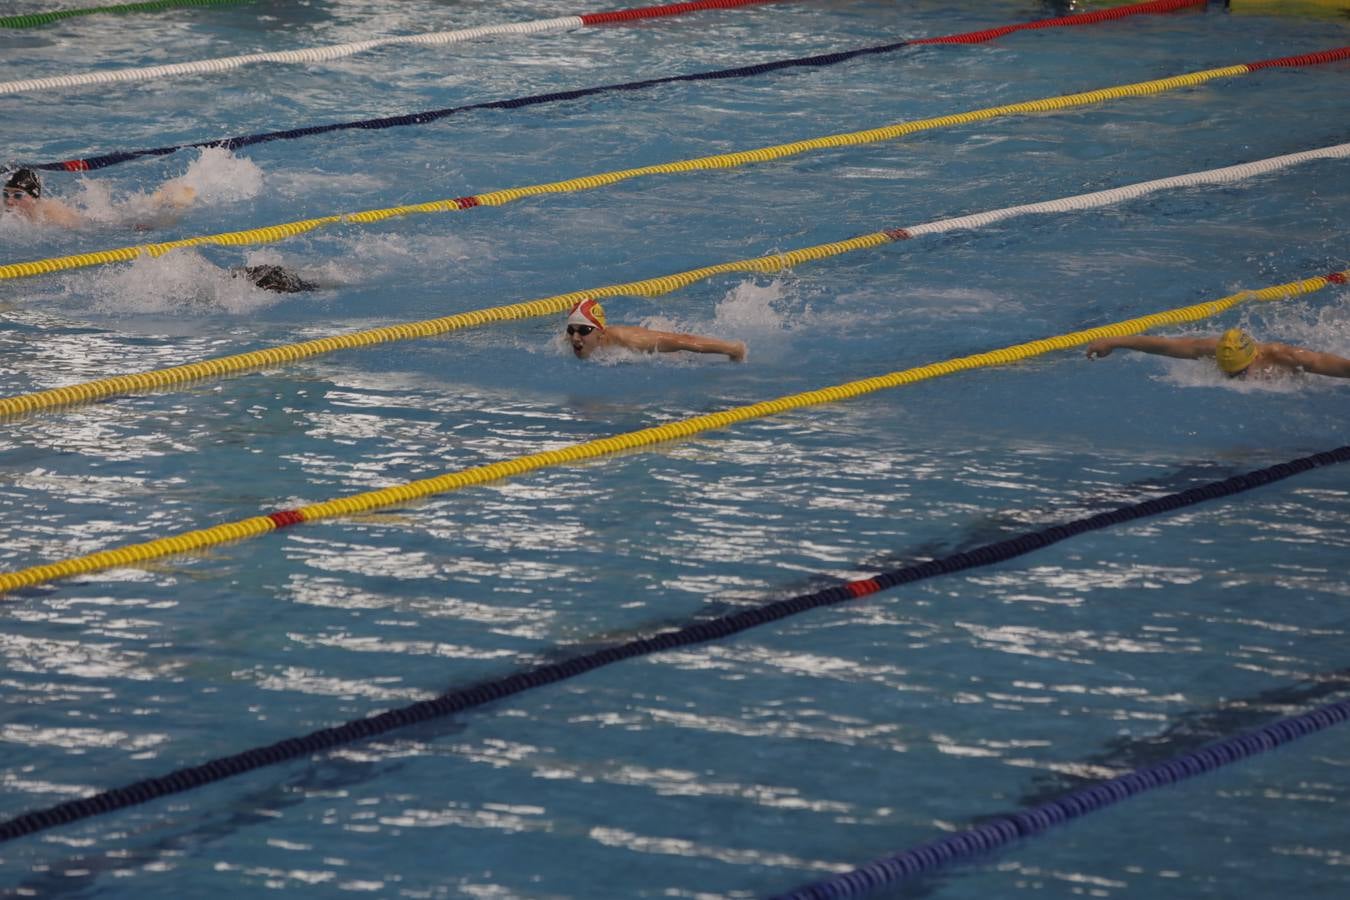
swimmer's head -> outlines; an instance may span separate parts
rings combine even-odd
[[[259,288],[280,293],[293,293],[317,290],[319,286],[278,265],[265,264],[231,269],[231,277],[243,276]]]
[[[10,173],[4,185],[5,199],[22,199],[13,194],[20,192],[32,198],[38,198],[41,194],[41,182],[35,170],[28,168],[18,168]]]
[[[566,334],[576,356],[580,358],[587,358],[600,344],[605,328],[605,316],[603,308],[594,298],[586,298],[573,306],[566,321]]]
[[[1237,377],[1246,371],[1256,358],[1258,352],[1255,342],[1247,332],[1237,328],[1226,330],[1220,337],[1216,349],[1216,360],[1221,370],[1230,377]]]

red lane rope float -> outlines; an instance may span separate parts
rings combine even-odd
[[[1004,26],[969,33],[912,40],[910,44],[971,44],[989,41],[1017,31],[1072,25],[1083,25],[1099,23],[1141,13],[1167,12],[1190,6],[1207,6],[1207,0],[1163,0],[1156,3],[1145,3],[1079,14],[1018,25]]]
[[[726,9],[765,3],[780,2],[780,0],[692,0],[694,1],[653,7],[633,8],[615,11],[583,14],[578,17],[585,25],[590,26],[634,21],[644,19],[672,16],[710,9]]]
[[[975,32],[903,41],[799,58],[779,60],[739,67],[519,97],[379,118],[310,126],[144,149],[114,152],[90,157],[43,163],[27,163],[27,167],[49,171],[86,171],[103,168],[143,157],[162,156],[187,148],[219,147],[231,150],[271,141],[298,139],[349,129],[372,130],[428,124],[453,115],[481,109],[517,109],[542,104],[569,101],[603,93],[641,90],[665,84],[688,81],[718,80],[759,76],[787,68],[823,68],[861,57],[895,52],[917,44],[954,44],[971,45],[989,41],[1017,31],[1089,24],[1143,14],[1160,14],[1194,6],[1204,6],[1209,0],[1155,0],[1093,13],[1066,16],[1029,23],[1016,24]]]
[[[1262,60],[1244,64],[1250,73],[1264,69],[1291,66],[1300,66],[1315,65],[1344,60],[1350,57],[1350,47],[1343,47],[1334,49],[1295,56]]]
[[[971,355],[696,416],[651,427],[453,471],[428,478],[208,527],[14,571],[0,572],[0,593],[69,577],[139,564],[155,559],[265,535],[293,525],[360,514],[556,466],[570,465],[630,450],[635,450],[752,420],[857,397],[978,368],[1010,364],[1058,350],[1074,348],[1100,338],[1138,333],[1167,324],[1179,324],[1211,317],[1250,300],[1278,301],[1320,290],[1333,283],[1345,284],[1345,270],[1298,281],[1239,293],[1229,297]]]

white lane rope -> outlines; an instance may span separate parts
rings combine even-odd
[[[1080,195],[990,211],[907,227],[902,229],[912,237],[966,229],[975,229],[1006,219],[1022,215],[1083,210],[1108,206],[1158,191],[1181,187],[1236,182],[1317,159],[1338,159],[1350,156],[1350,143],[1284,155],[1222,168],[1186,174]]]
[[[558,18],[478,27],[449,31],[372,39],[357,42],[285,51],[266,52],[146,67],[121,69],[0,82],[0,94],[31,92],[51,89],[159,79],[192,74],[221,72],[259,63],[311,63],[327,61],[390,45],[433,45],[463,42],[494,35],[551,33],[580,28],[586,23],[578,15]]]

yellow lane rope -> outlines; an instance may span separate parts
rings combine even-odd
[[[0,279],[11,279],[131,260],[144,255],[158,257],[174,249],[205,245],[242,245],[274,242],[338,223],[368,224],[399,216],[447,212],[479,206],[498,206],[530,196],[588,190],[639,177],[734,167],[771,161],[815,150],[843,147],[896,139],[922,131],[982,121],[998,117],[1069,109],[1123,97],[1152,95],[1217,79],[1248,74],[1254,64],[1243,64],[1138,83],[1001,106],[750,150],[592,175],[545,184],[493,191],[473,196],[314,218],[261,228],[0,265]]]
[[[309,357],[393,341],[426,338],[456,330],[490,323],[557,314],[585,297],[658,296],[720,274],[738,272],[773,273],[807,262],[884,244],[899,239],[891,232],[882,231],[841,241],[761,257],[723,263],[659,277],[562,294],[519,303],[479,309],[433,319],[409,322],[215,358],[148,372],[132,373],[0,399],[0,418],[92,402],[112,396],[167,388],[175,385],[298,361]]]
[[[558,295],[532,301],[465,312],[430,320],[416,321],[206,360],[144,373],[133,373],[0,399],[0,419],[60,407],[92,402],[116,395],[161,389],[211,377],[220,377],[266,366],[275,366],[326,353],[392,341],[431,337],[466,327],[560,312],[585,296],[610,297],[621,295],[657,296],[719,274],[735,272],[772,273],[806,262],[920,236],[984,227],[1016,216],[1079,211],[1127,201],[1161,190],[1207,184],[1227,184],[1316,160],[1350,158],[1350,144],[1342,144],[1199,172],[1194,172],[1085,194],[983,212],[899,228],[887,229],[859,237],[746,260],[734,261],[655,278]]]
[[[1315,292],[1332,283],[1346,284],[1350,269],[1236,295],[1071,333],[726,410],[640,430],[444,474],[422,480],[144,542],[20,570],[0,573],[0,593],[59,579],[138,563],[257,536],[289,525],[362,513],[562,464],[568,464],[690,436],[741,422],[853,397],[972,369],[1004,364],[1084,344],[1099,338],[1131,334],[1161,326],[1190,322],[1214,316],[1248,300],[1276,301]]]

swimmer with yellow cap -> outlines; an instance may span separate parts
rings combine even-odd
[[[1230,377],[1239,377],[1248,371],[1257,358],[1258,352],[1256,343],[1248,333],[1238,328],[1233,328],[1224,332],[1218,339],[1215,350],[1215,359],[1220,369]]]
[[[1085,350],[1089,358],[1105,357],[1116,349],[1130,349],[1152,354],[1185,359],[1213,358],[1222,372],[1230,378],[1269,377],[1281,373],[1305,372],[1333,377],[1350,378],[1350,360],[1334,354],[1309,350],[1281,343],[1255,341],[1250,334],[1240,328],[1233,328],[1216,337],[1200,337],[1192,338],[1134,335],[1101,339],[1090,343]]]
[[[586,359],[598,351],[615,348],[644,353],[688,351],[692,352],[724,354],[735,363],[745,361],[746,343],[690,334],[658,331],[639,326],[608,325],[601,305],[596,299],[587,297],[572,306],[566,321],[566,337],[578,359]]]

